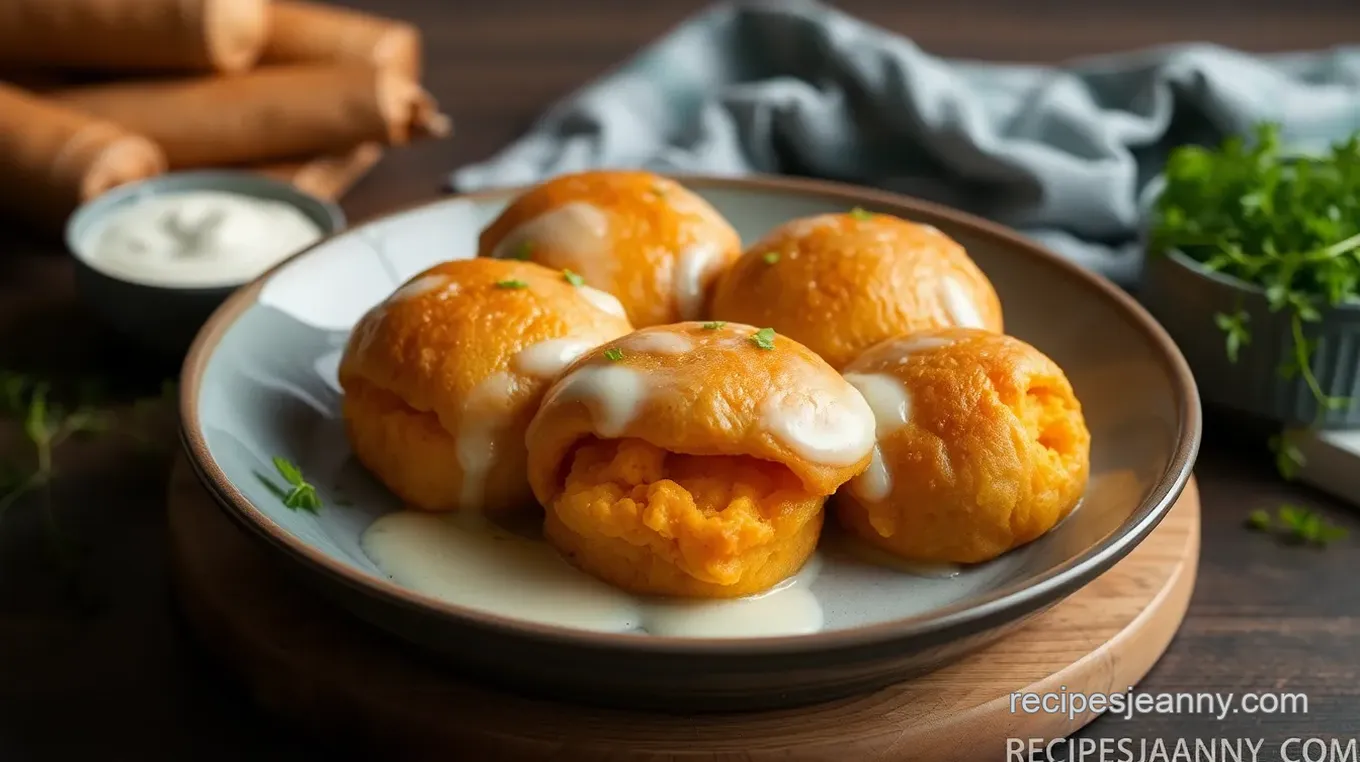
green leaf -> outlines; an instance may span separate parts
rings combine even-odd
[[[1252,511],[1248,516],[1246,523],[1249,528],[1261,531],[1267,531],[1272,527],[1273,523],[1270,514],[1266,511],[1262,509],[1258,509]]]
[[[279,474],[291,488],[287,489],[280,487],[261,474],[256,474],[257,478],[290,510],[300,510],[316,514],[321,507],[321,502],[314,486],[306,481],[298,468],[285,458],[275,456],[272,461]]]
[[[565,269],[562,271],[564,280],[573,286],[582,286],[585,282],[584,277],[569,269]]]
[[[872,219],[873,214],[860,207],[854,207],[849,213],[850,216],[856,220],[861,221],[866,221]]]
[[[21,414],[26,408],[26,394],[32,385],[32,381],[27,377],[20,374],[7,371],[0,371],[0,400],[3,404],[5,412],[13,414]]]
[[[1242,309],[1233,314],[1217,313],[1214,316],[1215,323],[1225,334],[1226,353],[1230,362],[1234,363],[1238,361],[1241,347],[1250,343],[1250,335],[1247,325],[1249,321],[1249,314]]]
[[[524,289],[528,287],[527,282],[517,279],[508,279],[504,280],[498,281],[495,284],[496,287],[501,289],[514,290]]]
[[[1270,451],[1274,453],[1277,470],[1284,479],[1291,481],[1297,477],[1299,471],[1306,463],[1306,459],[1302,451],[1292,440],[1288,435],[1280,434],[1270,438],[1269,443]]]
[[[603,354],[605,358],[611,361],[619,361],[623,359],[624,355],[622,350],[616,347],[612,347],[606,350],[605,350]]]
[[[720,329],[728,323],[725,321],[710,321],[703,324],[702,328],[706,330],[715,330]]]
[[[766,327],[759,330],[750,337],[751,342],[757,347],[764,350],[771,350],[775,348],[774,340],[775,332],[773,328]]]
[[[109,431],[113,425],[113,419],[110,413],[87,407],[82,407],[63,418],[62,429],[75,434],[88,434],[103,433]]]
[[[46,383],[38,383],[33,388],[29,397],[27,414],[24,423],[24,431],[30,442],[36,445],[43,445],[50,441],[52,435],[47,401],[48,387]]]
[[[283,498],[285,507],[295,510],[300,510],[311,513],[319,513],[320,501],[313,486],[304,484],[295,487]]]
[[[1297,506],[1287,504],[1282,506],[1278,510],[1278,519],[1283,526],[1295,532],[1300,532],[1309,515],[1306,510]]]
[[[273,459],[273,463],[280,476],[289,484],[296,487],[304,485],[305,481],[300,470],[292,463],[288,460],[276,455]]]
[[[510,254],[510,258],[523,261],[531,258],[533,251],[533,242],[529,240],[523,240],[516,245],[512,250]]]
[[[777,263],[780,259],[780,253],[778,252],[771,251],[763,254],[762,259],[766,264],[771,265]]]

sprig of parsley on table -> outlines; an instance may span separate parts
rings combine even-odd
[[[48,485],[56,475],[55,454],[58,448],[74,435],[106,432],[112,425],[112,416],[87,402],[67,411],[61,404],[51,401],[51,384],[20,374],[0,370],[0,396],[3,400],[5,413],[20,421],[28,453],[18,461],[4,464],[6,478],[0,481],[0,517],[24,495]]]
[[[1323,410],[1346,406],[1350,400],[1326,395],[1313,373],[1311,360],[1315,347],[1304,326],[1321,319],[1321,309],[1354,299],[1360,280],[1360,131],[1317,156],[1293,156],[1284,150],[1278,126],[1267,123],[1258,127],[1251,142],[1234,136],[1215,149],[1186,145],[1175,150],[1169,158],[1151,232],[1153,252],[1179,251],[1207,268],[1262,288],[1271,310],[1289,315],[1293,353],[1278,371],[1287,377],[1300,374]],[[1216,324],[1224,333],[1228,359],[1235,361],[1241,347],[1251,342],[1251,331],[1244,310],[1215,315]]]
[[[1265,532],[1272,532],[1289,542],[1319,546],[1325,546],[1348,536],[1348,532],[1345,528],[1333,525],[1318,513],[1302,507],[1287,504],[1280,507],[1275,516],[1262,509],[1255,510],[1249,515],[1247,523],[1250,528]]]
[[[58,384],[24,373],[0,370],[0,418],[9,421],[17,431],[20,447],[0,464],[0,519],[28,496],[40,497],[47,538],[59,560],[70,569],[75,561],[71,543],[63,533],[52,499],[51,489],[59,474],[59,454],[64,444],[76,437],[114,432],[130,436],[147,445],[153,437],[152,413],[159,409],[173,412],[173,400],[177,390],[173,380],[163,383],[160,396],[138,400],[133,404],[131,420],[120,421],[113,408],[100,404],[99,384],[90,380],[74,384]]]

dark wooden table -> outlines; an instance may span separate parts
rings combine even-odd
[[[244,694],[202,658],[180,628],[169,605],[162,513],[168,455],[118,436],[103,436],[64,448],[51,507],[76,555],[69,569],[56,562],[45,538],[42,503],[30,500],[14,507],[0,523],[0,759],[298,760],[342,756],[259,714]],[[1165,657],[1140,688],[1145,691],[1302,692],[1310,698],[1306,715],[1146,716],[1131,720],[1103,717],[1080,734],[1090,738],[1265,738],[1264,760],[1288,737],[1360,736],[1360,536],[1324,552],[1283,546],[1241,527],[1247,511],[1288,501],[1318,509],[1345,526],[1360,528],[1354,514],[1328,498],[1278,480],[1263,449],[1228,423],[1211,421],[1197,472],[1204,502],[1204,547],[1198,586],[1186,623]],[[456,137],[392,153],[344,202],[352,218],[359,219],[439,194],[445,170],[487,155],[523,130],[535,114],[701,6],[699,0],[365,0],[368,8],[418,21],[427,38],[428,85],[458,121]],[[1259,51],[1316,47],[1360,40],[1360,7],[1355,0],[1028,0],[846,0],[845,9],[913,37],[928,50],[952,56],[1045,61],[1184,40],[1208,40]],[[131,399],[150,394],[175,366],[133,353],[85,315],[73,299],[70,264],[59,247],[7,226],[0,243],[0,367],[61,378],[96,377],[109,380],[108,398],[126,417]],[[162,439],[171,442],[169,423],[160,421]]]

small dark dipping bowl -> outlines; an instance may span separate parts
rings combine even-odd
[[[85,247],[111,214],[153,196],[208,190],[221,191],[287,203],[302,212],[318,226],[323,237],[345,229],[345,216],[337,205],[305,193],[286,182],[247,171],[211,170],[170,173],[117,188],[83,205],[66,221],[65,244],[76,261],[76,286],[81,299],[94,314],[130,340],[152,351],[177,356],[184,354],[202,324],[229,295],[254,278],[222,286],[190,287],[132,281],[102,270],[91,264]]]

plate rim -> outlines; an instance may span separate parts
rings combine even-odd
[[[1112,305],[1150,341],[1170,379],[1180,420],[1171,460],[1153,488],[1119,529],[1028,583],[1005,585],[966,605],[962,602],[907,617],[858,627],[797,635],[765,637],[693,638],[588,631],[506,617],[447,602],[353,568],[302,541],[253,505],[233,484],[209,452],[198,413],[198,399],[207,366],[225,333],[256,302],[265,283],[295,260],[351,231],[459,199],[479,201],[513,197],[533,186],[525,185],[451,194],[395,207],[323,238],[283,260],[231,294],[200,328],[182,364],[179,402],[181,443],[194,471],[229,517],[299,564],[357,592],[440,617],[452,623],[557,645],[654,655],[669,654],[742,657],[850,650],[921,638],[961,637],[1030,615],[1092,581],[1139,545],[1167,514],[1190,478],[1202,439],[1203,413],[1193,375],[1183,355],[1160,324],[1126,292],[1104,277],[1083,268],[1008,227],[944,205],[888,191],[833,181],[768,175],[732,177],[677,173],[656,173],[689,187],[753,191],[836,198],[850,206],[873,206],[898,216],[941,220],[1037,260],[1094,291]]]

